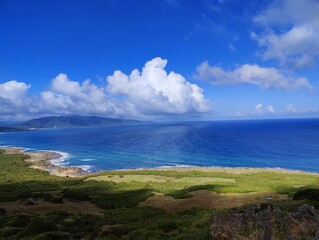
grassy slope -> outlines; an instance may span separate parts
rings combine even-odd
[[[137,207],[139,202],[143,201],[155,192],[161,193],[179,198],[189,197],[188,192],[200,189],[207,189],[222,193],[235,192],[235,193],[267,191],[284,193],[292,196],[299,188],[314,187],[318,186],[319,175],[303,174],[285,174],[270,172],[233,174],[233,173],[195,171],[185,172],[149,170],[133,171],[117,171],[100,173],[97,180],[92,177],[72,179],[52,176],[45,172],[29,168],[23,160],[26,156],[19,154],[0,154],[0,202],[23,201],[29,198],[51,201],[56,197],[62,196],[79,203],[88,200],[103,209],[104,217],[53,211],[24,215],[0,216],[0,239],[69,239],[73,238],[94,239],[210,239],[208,218],[213,210],[195,208],[172,213],[167,213],[161,210],[148,207]]]

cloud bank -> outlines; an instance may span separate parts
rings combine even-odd
[[[279,70],[275,68],[271,68],[261,67],[255,64],[245,64],[237,66],[235,69],[227,71],[220,67],[211,65],[206,61],[198,66],[194,77],[201,80],[206,81],[212,84],[219,85],[251,84],[256,85],[263,89],[274,88],[286,90],[291,90],[304,89],[311,90],[312,86],[306,78],[302,77],[296,77],[289,73]]]
[[[167,73],[164,69],[168,61],[161,58],[155,58],[146,63],[141,72],[137,69],[133,70],[130,75],[126,75],[119,70],[115,71],[113,75],[108,76],[105,86],[99,87],[87,79],[82,83],[70,80],[66,74],[61,73],[53,79],[48,90],[42,92],[37,95],[29,95],[28,90],[32,87],[23,82],[11,81],[0,84],[0,113],[3,117],[20,117],[37,116],[55,114],[61,115],[72,114],[90,114],[117,117],[148,117],[171,114],[190,114],[206,112],[210,111],[210,107],[208,102],[204,96],[203,90],[196,85],[189,82],[180,74],[173,72]]]

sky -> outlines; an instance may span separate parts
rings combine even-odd
[[[0,120],[15,120],[57,115],[94,115],[124,118],[169,120],[173,119],[190,120],[289,118],[319,117],[319,0],[133,0],[0,0]]]

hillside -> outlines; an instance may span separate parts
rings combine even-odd
[[[319,213],[315,208],[303,204],[313,204],[318,208],[318,175],[314,174],[276,170],[238,169],[151,169],[102,172],[82,177],[59,177],[51,175],[47,172],[29,167],[36,159],[30,155],[23,155],[16,149],[0,149],[0,239],[81,239],[144,240],[148,239],[159,240],[165,239],[171,240],[244,239],[314,239],[319,225]]]
[[[53,117],[46,117],[34,119],[27,121],[16,126],[16,127],[23,128],[57,128],[72,127],[101,126],[116,125],[120,125],[135,124],[140,122],[136,120],[119,119],[109,118],[94,116],[55,116]]]

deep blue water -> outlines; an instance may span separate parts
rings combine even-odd
[[[126,126],[91,127],[87,128],[50,129],[35,131],[8,133],[0,134],[0,145],[24,147],[34,150],[56,150],[68,153],[69,157],[65,160],[66,165],[90,167],[91,171],[114,169],[141,168],[184,165],[197,166],[253,167],[263,167],[292,169],[319,172],[319,119],[297,119],[295,120],[269,120],[247,121],[199,122],[147,124]]]

